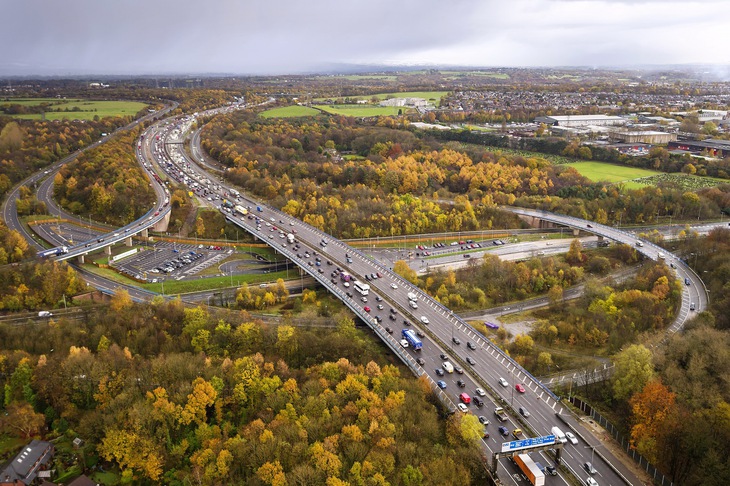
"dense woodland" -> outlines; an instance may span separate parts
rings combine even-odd
[[[694,193],[670,186],[629,190],[588,181],[572,168],[553,165],[542,159],[503,154],[499,149],[470,144],[452,143],[446,145],[408,130],[405,126],[356,126],[352,120],[341,117],[267,120],[241,113],[218,117],[203,130],[203,145],[209,153],[230,167],[227,177],[233,182],[280,207],[286,212],[330,233],[346,238],[513,227],[519,223],[494,209],[497,204],[512,204],[540,208],[609,224],[652,223],[672,217],[676,221],[720,214],[730,201],[730,185]]]
[[[178,302],[156,301],[150,305],[134,305],[122,295],[113,301],[110,309],[90,309],[82,322],[56,322],[18,327],[0,325],[0,341],[5,349],[0,356],[0,376],[5,389],[0,426],[5,432],[28,438],[51,426],[45,437],[84,438],[87,465],[108,461],[119,467],[124,484],[303,484],[473,484],[483,478],[484,471],[477,446],[482,428],[474,416],[458,414],[441,421],[428,384],[412,378],[379,343],[357,328],[347,314],[336,315],[337,328],[316,331],[283,325],[270,327],[249,319],[246,314],[222,313],[212,315],[200,308],[185,308]],[[65,471],[63,451],[56,462],[62,475]]]
[[[150,179],[140,165],[135,156],[135,141],[139,134],[139,128],[118,135],[105,144],[85,152],[76,159],[59,170],[54,181],[54,198],[71,213],[91,217],[95,220],[121,225],[127,224],[139,218],[153,207],[156,201],[155,191],[150,187]]]
[[[4,197],[5,193],[20,180],[81,148],[90,144],[101,137],[101,133],[110,132],[130,122],[131,118],[123,117],[107,118],[85,122],[64,120],[58,121],[17,120],[4,116],[0,116],[0,185],[0,197]]]

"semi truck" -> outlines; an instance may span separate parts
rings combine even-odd
[[[494,413],[497,418],[500,422],[504,422],[508,419],[507,415],[502,407],[498,407],[494,409]]]
[[[402,329],[402,335],[403,339],[407,340],[411,347],[415,350],[420,351],[422,348],[422,341],[418,337],[414,331],[410,329]]]
[[[41,258],[46,258],[59,255],[68,253],[68,247],[64,246],[60,246],[62,247],[53,248],[51,249],[38,252],[38,256],[43,257]]]
[[[545,478],[544,474],[531,458],[528,454],[517,454],[512,457],[514,462],[525,475],[533,486],[545,486]]]

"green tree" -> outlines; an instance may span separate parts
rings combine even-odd
[[[626,400],[634,394],[643,389],[646,384],[654,377],[654,369],[651,351],[639,344],[630,346],[616,355],[614,359],[615,367],[613,382],[614,398],[621,400]]]

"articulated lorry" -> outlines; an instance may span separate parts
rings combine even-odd
[[[525,475],[533,486],[545,486],[545,478],[544,474],[534,462],[528,454],[515,454],[512,459],[515,463]]]
[[[62,247],[53,248],[51,249],[38,252],[38,256],[44,258],[55,256],[68,253],[68,247],[64,246],[60,246]]]

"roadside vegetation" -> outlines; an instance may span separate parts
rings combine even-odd
[[[76,437],[83,437],[83,470],[104,463],[108,480],[122,483],[213,484],[244,482],[248,484],[421,484],[425,481],[441,484],[475,484],[485,480],[482,459],[476,444],[480,440],[482,427],[472,415],[456,414],[442,421],[428,385],[411,377],[379,343],[357,328],[347,312],[333,317],[338,327],[322,330],[266,325],[239,313],[220,312],[211,314],[200,308],[185,308],[178,302],[156,301],[148,305],[134,305],[122,294],[114,298],[109,309],[91,310],[86,321],[33,325],[32,339],[26,329],[0,325],[0,339],[7,351],[0,353],[5,391],[1,430],[18,434],[10,424],[24,420],[23,439],[49,428],[44,437],[54,440],[59,451],[54,466],[60,475],[67,474],[74,453],[68,445]]]

